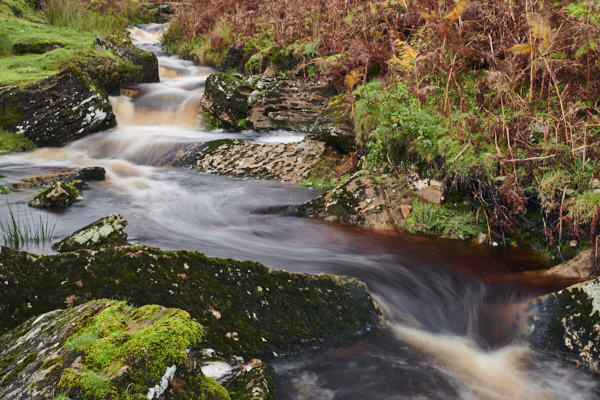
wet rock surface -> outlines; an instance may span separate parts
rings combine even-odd
[[[246,78],[239,75],[231,75],[223,73],[218,73],[210,76],[207,80],[202,105],[204,110],[221,121],[226,127],[240,130],[251,128],[259,130],[278,129],[308,132],[313,127],[319,114],[327,105],[332,94],[329,89],[314,83],[308,83],[262,76],[253,76]]]
[[[83,199],[78,189],[73,186],[60,181],[55,181],[50,187],[38,195],[27,204],[32,207],[49,209],[62,208],[69,206],[75,202],[75,201]]]
[[[519,308],[516,319],[520,324],[517,329],[522,339],[529,343],[536,349],[545,353],[567,360],[596,372],[600,372],[600,279],[575,284],[561,291],[534,299]]]
[[[116,123],[110,104],[107,99],[93,89],[89,79],[81,70],[75,67],[70,67],[58,74],[21,89],[15,87],[0,93],[0,102],[3,106],[3,111],[0,127],[9,131],[23,134],[34,142],[38,146],[60,147],[68,142],[86,135],[113,127]]]
[[[339,153],[332,151],[322,142],[314,141],[306,141],[284,144],[256,144],[238,140],[225,139],[206,143],[191,145],[181,151],[172,166],[187,168],[222,175],[228,175],[251,178],[275,179],[288,182],[296,183],[307,177],[313,169],[326,154],[333,157],[340,157]]]
[[[106,170],[101,167],[88,167],[76,170],[67,170],[63,172],[60,172],[54,175],[29,178],[24,179],[21,181],[11,183],[11,186],[19,189],[24,188],[40,188],[52,185],[54,182],[59,180],[69,184],[76,181],[81,181],[85,182],[94,181],[105,181]]]
[[[85,249],[98,249],[105,247],[124,245],[128,244],[127,235],[123,230],[126,226],[127,222],[125,218],[117,213],[100,219],[75,232],[52,246],[55,251],[64,252]]]
[[[299,274],[269,269],[259,263],[209,258],[198,252],[182,251],[161,251],[155,248],[141,247],[118,247],[99,250],[82,250],[46,256],[37,256],[5,247],[0,247],[0,275],[3,289],[0,293],[0,329],[5,332],[34,316],[60,308],[76,306],[97,298],[127,299],[131,304],[138,306],[154,304],[185,309],[206,328],[205,344],[225,356],[237,355],[249,358],[273,358],[273,352],[283,354],[327,341],[362,334],[382,324],[382,316],[362,282],[349,278],[326,275]]]
[[[402,229],[404,225],[404,220],[408,215],[414,196],[404,181],[390,176],[386,176],[376,179],[366,171],[360,171],[345,180],[342,184],[335,188],[306,203],[293,207],[288,211],[293,215],[311,217],[319,217],[331,222],[340,222],[365,227],[380,229]]]
[[[109,398],[188,399],[190,393],[205,399],[229,399],[226,390],[212,379],[205,377],[199,366],[201,361],[197,347],[202,342],[203,328],[184,311],[153,305],[136,308],[125,303],[112,300],[96,300],[70,309],[52,311],[31,319],[0,338],[0,397],[4,399],[48,399],[52,398],[91,399]]]

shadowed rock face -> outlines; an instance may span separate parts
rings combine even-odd
[[[206,328],[205,343],[224,355],[239,355],[250,358],[273,357],[273,352],[285,353],[327,340],[358,335],[376,327],[381,323],[381,314],[361,282],[353,279],[322,275],[297,274],[269,269],[258,263],[209,258],[198,252],[181,251],[173,252],[145,247],[108,248],[100,251],[84,250],[48,256],[36,256],[6,247],[0,247],[0,274],[2,285],[0,293],[0,330],[7,331],[31,317],[59,308],[77,306],[95,298],[127,299],[133,305],[157,304],[185,309]]]
[[[203,328],[184,311],[152,305],[136,308],[121,302],[105,300],[96,300],[71,309],[53,311],[31,319],[14,330],[0,337],[0,397],[6,400],[52,398],[59,394],[72,399],[129,398],[148,398],[189,399],[189,392],[211,399],[229,399],[227,391],[213,380],[204,376],[200,367],[200,352],[196,350],[202,339]]]
[[[311,83],[305,83],[268,77],[254,76],[247,78],[220,73],[211,75],[207,80],[202,105],[204,110],[220,120],[227,128],[240,129],[254,128],[258,130],[277,129],[307,132],[312,128],[319,114],[327,105],[331,96],[331,92],[323,86]]]

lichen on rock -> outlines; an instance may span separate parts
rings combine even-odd
[[[403,208],[413,202],[414,196],[404,181],[390,176],[385,176],[377,179],[367,171],[363,170],[357,172],[343,181],[340,185],[310,201],[290,208],[289,213],[293,215],[311,217],[319,217],[330,222],[339,222],[377,229],[402,229],[404,220]]]
[[[342,158],[337,151],[330,149],[322,142],[314,141],[304,141],[295,143],[279,144],[266,144],[262,145],[236,140],[227,139],[199,144],[195,144],[188,146],[179,153],[172,165],[182,167],[222,175],[229,175],[250,178],[275,179],[288,182],[297,183],[308,177],[313,168],[320,162],[322,156],[326,154],[331,157]]]
[[[122,216],[118,214],[112,214],[112,215],[102,218],[80,229],[69,236],[54,244],[52,248],[59,252],[63,252],[84,249],[98,249],[102,247],[123,245],[127,245],[127,234],[122,231],[127,225],[126,219]]]
[[[81,193],[73,186],[60,181],[55,181],[50,187],[38,195],[28,203],[29,206],[37,208],[44,208],[48,209],[53,208],[62,208],[71,205],[77,200],[81,200],[82,198]]]

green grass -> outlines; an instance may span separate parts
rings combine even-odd
[[[30,140],[24,136],[19,134],[6,131],[0,129],[0,153],[4,153],[8,152],[30,150],[36,148],[35,144]]]
[[[38,243],[42,242],[49,241],[52,237],[56,224],[56,220],[50,220],[48,214],[44,218],[39,214],[37,218],[33,215],[29,213],[21,214],[16,214],[9,205],[9,216],[0,220],[0,230],[5,244],[17,248],[21,245],[27,242],[34,242]]]

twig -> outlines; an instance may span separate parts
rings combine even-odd
[[[552,155],[540,157],[533,157],[522,159],[516,159],[506,160],[503,162],[518,162],[523,161],[540,160],[554,157],[557,155],[555,154]]]
[[[465,152],[468,147],[469,147],[470,143],[471,142],[467,143],[463,149],[450,161],[451,163],[455,161],[459,156],[463,154],[464,150]]]

